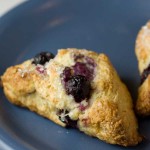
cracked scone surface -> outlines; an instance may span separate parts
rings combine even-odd
[[[61,49],[56,56],[44,65],[34,65],[32,59],[28,60],[21,64],[8,68],[2,77],[2,82],[5,94],[9,101],[14,104],[29,108],[30,110],[34,111],[43,116],[48,118],[58,124],[64,127],[70,124],[74,127],[76,127],[81,131],[91,136],[93,136],[112,144],[116,144],[124,146],[130,146],[138,144],[142,140],[138,132],[138,128],[137,121],[134,114],[132,107],[132,100],[130,95],[125,85],[122,83],[107,56],[103,54],[98,54],[94,52],[85,50],[73,49]],[[66,85],[62,77],[64,71],[66,67],[68,68],[72,68],[71,73],[79,75],[86,76],[85,74],[88,74],[87,78],[90,82],[90,96],[84,99],[76,101],[72,95],[67,93],[65,89]],[[85,72],[80,72],[80,67],[76,64],[82,64],[81,67]],[[84,66],[88,66],[89,70],[88,71],[84,70]]]
[[[139,115],[145,116],[149,116],[150,114],[150,75],[149,77],[150,69],[150,21],[144,26],[143,26],[139,32],[136,40],[135,51],[138,61],[139,70],[141,78],[141,84],[138,90],[138,97],[136,105],[136,110]]]

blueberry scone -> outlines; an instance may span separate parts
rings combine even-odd
[[[141,74],[141,84],[138,91],[138,97],[136,105],[136,109],[138,114],[144,116],[149,116],[150,114],[150,74],[149,76],[150,72],[150,20],[146,25],[142,27],[138,34],[136,41],[135,50],[138,61],[140,76]]]
[[[132,146],[137,144],[141,141],[141,137],[137,131],[138,127],[137,122],[132,107],[132,102],[130,94],[124,84],[122,83],[107,56],[103,54],[98,54],[94,52],[83,49],[80,50],[72,48],[68,49],[61,49],[56,56],[48,52],[42,52],[38,54],[32,59],[28,60],[21,64],[8,68],[1,78],[2,83],[5,95],[11,103],[29,108],[32,111],[34,111],[43,116],[64,127],[73,127],[78,129],[91,136],[96,137],[107,142],[107,143],[116,144],[124,146]]]

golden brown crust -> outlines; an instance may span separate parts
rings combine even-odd
[[[135,50],[138,61],[139,67],[140,76],[143,72],[145,68],[146,69],[149,66],[150,62],[150,20],[146,25],[142,27],[138,34],[136,41]],[[147,78],[142,84],[139,88],[138,93],[138,97],[136,105],[136,110],[139,115],[145,116],[149,116],[150,114],[150,76],[147,77]]]
[[[145,68],[147,68],[148,64],[149,66],[150,60],[150,20],[146,25],[142,27],[138,34],[136,41],[135,47],[135,51],[138,61],[140,74],[142,73]]]
[[[127,89],[123,83],[120,80],[117,74],[109,60],[105,55],[101,54],[100,56],[99,54],[99,59],[98,64],[102,64],[97,67],[97,76],[95,79],[95,88],[96,86],[95,93],[93,96],[94,102],[93,102],[91,107],[88,111],[87,113],[82,116],[81,115],[81,120],[86,118],[87,117],[88,118],[89,126],[86,126],[86,128],[82,128],[80,129],[88,134],[93,135],[95,135],[99,138],[113,144],[117,144],[125,146],[134,145],[139,144],[137,143],[141,141],[141,138],[137,132],[137,128],[138,128],[136,120],[134,113],[132,109],[132,102],[131,97]],[[80,124],[82,124],[81,121]]]
[[[107,56],[103,54],[98,54],[94,52],[85,50],[71,49],[63,49],[58,52],[55,58],[45,65],[46,73],[40,75],[36,69],[35,65],[31,64],[31,60],[24,62],[23,64],[8,68],[2,78],[3,85],[5,94],[12,103],[26,107],[51,120],[60,125],[65,126],[65,124],[58,119],[57,110],[66,109],[70,111],[69,115],[73,119],[78,119],[78,129],[90,135],[98,138],[112,144],[117,144],[125,146],[129,146],[138,144],[142,140],[137,130],[138,128],[137,122],[132,108],[132,102],[131,97],[126,87],[120,80],[115,70],[109,60]],[[62,84],[61,80],[60,75],[65,67],[74,65],[74,61],[73,56],[74,54],[78,55],[78,53],[91,58],[96,62],[95,76],[91,84],[93,91],[91,96],[89,100],[89,104],[87,108],[83,111],[79,110],[79,104],[75,102],[72,96],[67,95]],[[23,69],[18,72],[18,68]],[[24,72],[25,69],[28,72]]]
[[[147,78],[141,86],[139,87],[138,92],[138,99],[136,105],[136,110],[139,115],[144,116],[149,116],[150,114],[150,76],[147,77]]]

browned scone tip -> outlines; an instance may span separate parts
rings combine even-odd
[[[9,101],[14,104],[29,108],[30,109],[58,124],[64,127],[75,127],[87,134],[98,138],[111,144],[116,144],[124,146],[133,146],[142,141],[142,138],[138,132],[138,124],[133,109],[132,99],[125,85],[123,84],[108,57],[104,54],[98,54],[94,52],[83,49],[68,48],[59,50],[57,55],[55,57],[50,53],[45,52],[37,55],[32,59],[26,61],[21,64],[14,66],[8,68],[2,77],[3,86],[4,92]]]
[[[0,77],[0,86],[2,89],[3,86],[1,76]]]

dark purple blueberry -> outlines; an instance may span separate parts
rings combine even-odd
[[[65,117],[66,121],[65,120],[66,126],[67,128],[72,127],[73,128],[77,128],[77,120],[72,120],[68,115]]]
[[[45,74],[46,73],[46,69],[42,66],[36,66],[36,70],[41,74]]]
[[[64,67],[66,68],[64,69],[62,74],[60,76],[63,81],[66,82],[70,79],[71,75],[71,68],[68,67]]]
[[[141,85],[143,83],[150,73],[150,65],[145,69],[144,70],[141,76]]]
[[[55,58],[54,57],[54,55],[52,53],[48,52],[42,52],[38,54],[33,58],[33,62],[32,63],[36,65],[39,64],[43,65],[51,59]]]
[[[89,57],[85,57],[87,64],[90,68],[93,67],[93,70],[95,66],[96,68],[96,65],[93,59]]]
[[[90,66],[87,66],[89,65],[81,62],[77,62],[73,67],[74,73],[74,75],[80,75],[84,76],[90,80],[94,79],[93,78],[93,76],[94,70],[92,66],[90,69]]]
[[[90,94],[91,87],[90,84],[89,80],[84,76],[79,75],[75,75],[73,76],[66,82],[65,87],[66,91],[68,95],[72,95],[74,98],[76,102],[80,103],[82,100],[87,99],[89,98]]]
[[[77,120],[73,120],[68,116],[70,115],[66,115],[70,112],[69,111],[61,109],[61,110],[58,111],[58,115],[60,120],[64,123],[65,123],[67,128],[70,127],[77,128]],[[65,117],[62,117],[63,116]]]
[[[84,59],[85,56],[81,54],[77,54],[79,55],[74,55],[74,61],[77,62],[79,60]]]

